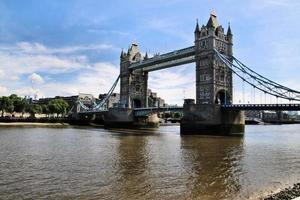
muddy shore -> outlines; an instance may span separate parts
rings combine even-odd
[[[4,122],[0,122],[0,127],[66,127],[70,125],[67,123],[48,123],[32,122],[14,122],[8,123]]]
[[[298,197],[300,197],[300,183],[296,183],[298,184],[294,184],[293,187],[290,187],[283,190],[275,194],[270,195],[267,197],[263,199],[265,200],[290,200],[294,199]]]

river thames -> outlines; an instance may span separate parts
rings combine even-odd
[[[88,127],[80,128],[0,128],[0,199],[123,199],[127,200],[138,199],[256,199],[300,181],[300,125],[281,125],[263,126],[247,126],[244,138],[220,137],[192,136],[179,136],[179,126],[163,126],[154,131],[148,130],[109,130]]]

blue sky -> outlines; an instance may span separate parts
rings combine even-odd
[[[284,85],[300,90],[299,78],[300,60],[300,0],[247,0],[243,1],[235,0],[154,0],[150,1],[134,0],[123,1],[119,0],[106,1],[102,0],[0,0],[0,95],[15,93],[22,95],[29,95],[38,94],[39,97],[61,95],[71,95],[81,93],[91,93],[96,95],[107,92],[119,73],[119,56],[122,48],[127,49],[132,41],[136,41],[142,53],[147,51],[153,54],[157,52],[166,52],[193,45],[193,33],[197,17],[200,24],[206,24],[210,13],[214,8],[217,13],[219,22],[227,29],[227,25],[230,21],[234,37],[234,55],[256,71]],[[195,97],[195,66],[192,64],[150,73],[149,81],[150,88],[171,103],[181,104],[184,97]],[[237,83],[235,87],[236,97],[235,101],[241,100],[241,86]],[[246,98],[250,98],[250,90],[247,90]]]

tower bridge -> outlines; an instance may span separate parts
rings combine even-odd
[[[159,55],[160,54],[153,56],[155,57],[149,58],[145,57],[144,60],[141,60],[133,63],[127,68],[131,70],[141,69],[145,72],[148,72],[167,68],[190,63],[195,62],[195,46],[191,46],[191,47],[173,51],[165,54]]]
[[[300,92],[281,85],[257,73],[233,56],[233,35],[229,24],[226,33],[223,27],[219,24],[215,13],[211,13],[207,24],[199,27],[198,20],[194,33],[194,45],[189,47],[162,54],[157,54],[150,58],[147,54],[143,56],[140,52],[137,44],[133,43],[126,53],[122,50],[120,57],[120,75],[113,85],[107,96],[111,94],[116,86],[120,78],[120,102],[118,107],[110,108],[108,111],[105,105],[105,99],[97,105],[91,108],[86,108],[82,105],[81,114],[105,112],[104,120],[107,126],[123,126],[157,124],[158,120],[156,113],[168,110],[174,110],[183,112],[183,118],[181,124],[181,134],[243,135],[244,129],[244,115],[243,110],[300,110],[300,104],[233,104],[233,75],[239,78],[245,83],[264,94],[291,101],[300,101]],[[186,99],[183,106],[170,108],[166,107],[148,107],[148,78],[149,72],[177,66],[189,63],[196,63],[196,100]]]

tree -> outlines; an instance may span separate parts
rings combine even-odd
[[[49,112],[53,114],[57,114],[57,118],[59,115],[59,114],[64,115],[67,113],[67,110],[69,106],[68,106],[67,102],[66,102],[62,99],[60,98],[56,98],[58,99],[54,99],[50,101],[49,102],[48,104]]]
[[[180,118],[181,116],[182,115],[178,112],[175,112],[174,114],[174,118]]]
[[[164,114],[164,118],[170,118],[171,116],[172,115],[168,112],[165,112]]]
[[[22,114],[22,118],[24,114],[24,113],[29,106],[29,101],[28,103],[27,99],[23,98],[24,99],[19,98],[21,99],[16,99],[18,100],[14,101],[14,111],[17,112],[21,112]]]
[[[0,109],[2,113],[1,114],[2,118],[4,116],[4,112],[13,112],[14,106],[13,107],[13,102],[9,97],[3,96],[4,97],[0,97]]]
[[[44,104],[40,106],[42,107],[42,112],[44,115],[45,113],[47,117],[50,113],[48,105]]]
[[[35,104],[30,104],[27,111],[30,113],[31,117],[35,118],[35,114],[39,114],[42,113],[42,109],[41,105]]]

